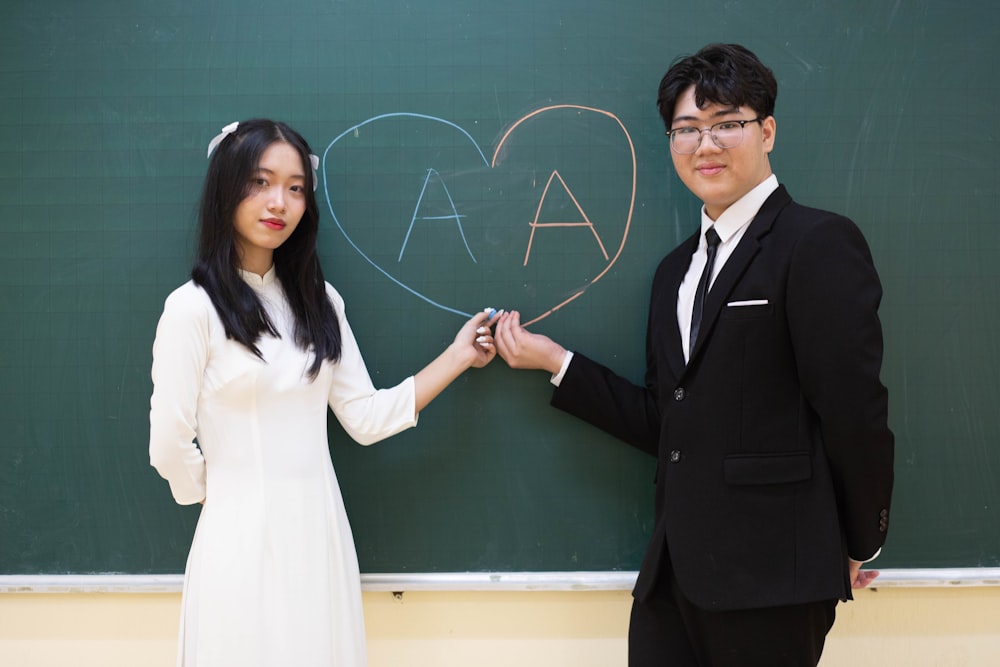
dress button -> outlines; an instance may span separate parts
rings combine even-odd
[[[675,401],[683,401],[685,397],[686,393],[683,388],[676,388],[673,394]]]
[[[669,459],[671,463],[676,463],[680,462],[681,458],[681,452],[678,450],[672,450],[669,455]]]

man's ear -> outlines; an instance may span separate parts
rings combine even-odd
[[[764,147],[766,153],[770,153],[774,148],[776,133],[776,122],[774,116],[769,116],[761,121],[761,128]]]

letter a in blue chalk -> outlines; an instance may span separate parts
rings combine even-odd
[[[438,172],[434,168],[429,168],[419,196],[405,237],[397,261],[401,261],[416,220],[441,220],[454,219],[466,250],[473,262],[478,263],[471,250],[465,237],[461,222],[462,216],[458,212],[446,184]],[[452,215],[426,216],[418,216],[427,188],[432,176],[440,183],[452,211]]]

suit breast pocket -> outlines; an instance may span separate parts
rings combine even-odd
[[[772,316],[774,311],[773,305],[767,299],[754,299],[752,300],[730,301],[726,305],[721,314],[722,318],[731,320],[738,319],[755,319],[768,318]]]

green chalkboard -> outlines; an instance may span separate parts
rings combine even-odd
[[[641,381],[648,286],[659,258],[695,229],[698,206],[674,175],[654,101],[659,78],[673,59],[712,41],[740,41],[757,52],[779,78],[775,171],[799,202],[847,213],[865,230],[885,285],[886,381],[899,447],[892,536],[878,564],[886,569],[1000,566],[1000,227],[997,223],[1000,83],[990,55],[1000,36],[1000,10],[987,2],[677,2],[673,0],[509,0],[347,0],[288,3],[40,0],[5,3],[0,63],[0,209],[5,214],[0,266],[0,574],[181,572],[198,510],[176,506],[147,455],[150,346],[163,298],[188,276],[207,140],[232,120],[257,116],[281,118],[303,132],[320,156],[321,251],[327,278],[339,288],[376,384],[393,385],[435,356],[468,312],[486,306],[518,308],[543,332]],[[464,376],[421,416],[419,427],[370,448],[355,445],[331,422],[331,447],[365,572],[636,570],[651,526],[653,460],[548,407],[549,386],[543,374],[511,371],[500,362]]]

